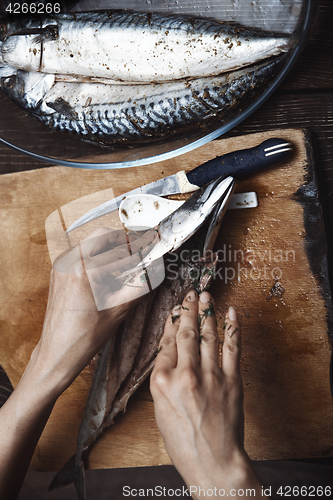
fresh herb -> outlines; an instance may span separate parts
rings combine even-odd
[[[209,276],[213,276],[214,272],[214,270],[213,269],[205,268],[202,274],[203,276],[207,275]]]
[[[209,305],[209,307],[202,312],[208,317],[209,316],[214,316],[215,314],[214,306],[212,302],[210,302]]]
[[[174,315],[176,316],[171,316],[172,325],[173,323],[174,325],[174,322],[178,319],[179,319],[180,316],[178,315]]]
[[[238,332],[238,328],[235,328],[233,332],[229,335],[230,339],[236,332],[237,330]]]

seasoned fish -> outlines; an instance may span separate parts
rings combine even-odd
[[[284,55],[253,66],[219,76],[186,81],[178,81],[170,83],[145,85],[116,85],[55,82],[55,75],[14,70],[12,75],[0,78],[1,87],[3,91],[23,108],[31,113],[52,129],[74,133],[87,140],[107,145],[113,142],[125,141],[136,142],[158,139],[169,136],[184,129],[196,127],[215,116],[219,117],[222,125],[223,121],[235,116],[241,109],[264,91],[283,66]]]
[[[197,19],[180,16],[151,13],[135,13],[123,11],[106,11],[57,14],[50,16],[27,16],[23,18],[13,17],[0,27],[1,55],[5,63],[18,69],[56,74],[71,74],[84,76],[108,78],[128,82],[148,83],[170,81],[187,78],[198,78],[215,75],[237,69],[289,50],[292,42],[290,38],[260,31],[256,32],[249,29],[203,19]]]
[[[121,342],[123,346],[123,351],[118,360],[114,354],[116,352],[110,342],[103,349],[99,363],[96,368],[84,412],[78,436],[76,452],[56,475],[50,485],[50,490],[62,487],[74,482],[79,500],[86,500],[84,461],[91,447],[97,438],[106,428],[112,424],[119,413],[125,411],[129,399],[149,375],[154,365],[159,343],[163,334],[165,322],[169,313],[175,305],[182,302],[186,294],[194,286],[190,276],[194,264],[188,263],[176,271],[169,272],[164,282],[158,289],[147,296],[136,306],[128,320],[121,326],[117,335],[117,342]],[[200,291],[208,289],[217,260],[207,260],[195,265],[201,267],[200,277],[197,284]],[[127,358],[130,351],[131,361]],[[124,340],[120,340],[125,331]]]
[[[94,372],[88,397],[85,406],[77,439],[77,444],[75,453],[55,476],[50,485],[50,491],[74,482],[78,497],[81,500],[86,498],[84,463],[87,454],[94,442],[104,429],[103,425],[106,416],[110,413],[115,396],[121,384],[131,370],[139,347],[142,334],[155,293],[153,290],[149,295],[145,296],[134,308],[129,316],[119,327],[115,337],[106,344],[102,350]]]
[[[74,482],[79,500],[85,500],[86,496],[84,466],[84,461],[91,446],[104,429],[113,423],[115,418],[121,411],[125,411],[129,399],[150,373],[153,367],[167,316],[176,304],[181,303],[187,291],[195,286],[200,292],[209,287],[216,264],[217,256],[193,263],[189,257],[186,261],[179,258],[171,258],[170,254],[166,262],[166,277],[163,283],[159,288],[154,290],[135,307],[127,319],[118,329],[116,342],[113,338],[103,350],[92,381],[90,391],[84,411],[77,441],[76,452],[54,478],[49,489],[54,489]],[[205,205],[210,204],[210,196],[214,182],[205,186],[206,198],[196,199],[196,207],[192,206],[181,216],[184,223],[184,231],[188,233],[187,220],[194,208],[205,212]],[[189,249],[194,244],[188,240]],[[200,240],[196,235],[196,245]],[[193,277],[193,268],[197,271]],[[211,211],[207,210],[207,217]]]

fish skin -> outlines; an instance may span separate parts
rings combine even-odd
[[[166,276],[165,282],[159,288],[150,312],[145,332],[132,369],[125,382],[120,389],[114,401],[111,411],[106,417],[102,425],[103,429],[114,423],[114,419],[121,411],[125,412],[127,404],[129,399],[149,375],[153,368],[161,339],[164,331],[164,326],[170,312],[178,304],[182,303],[189,290],[195,288],[200,292],[208,289],[211,283],[218,257],[215,253],[207,260],[203,259],[194,266],[190,262],[177,270],[177,276],[171,276],[175,271]],[[195,286],[191,277],[191,272],[194,268],[198,269],[198,265],[201,269],[200,276]]]
[[[169,313],[175,305],[182,302],[186,294],[194,285],[190,275],[194,265],[189,262],[177,270],[171,269],[162,285],[145,297],[136,305],[127,321],[119,327],[117,336],[125,333],[127,340],[136,332],[134,340],[137,350],[126,342],[122,342],[121,359],[116,364],[114,355],[117,348],[111,349],[108,358],[108,363],[99,363],[96,368],[99,376],[94,375],[83,415],[78,437],[76,452],[56,475],[50,485],[49,490],[56,489],[74,482],[79,500],[86,500],[84,461],[90,448],[101,433],[112,424],[119,413],[125,411],[129,399],[149,375],[154,366],[159,344],[163,334],[165,322]],[[203,291],[209,287],[217,261],[217,254],[208,260],[202,261],[198,264],[202,269],[200,278],[196,284],[199,291]],[[95,413],[94,400],[104,400],[104,417],[100,426],[96,429],[90,425],[90,420]],[[132,358],[131,362],[127,359],[129,351]],[[107,345],[103,350],[105,355],[107,350]],[[137,340],[141,339],[140,345]]]
[[[75,453],[57,473],[49,486],[49,491],[74,483],[79,500],[86,500],[84,461],[90,448],[103,430],[102,426],[106,416],[110,412],[114,398],[121,384],[131,370],[140,341],[145,323],[155,294],[155,290],[143,298],[132,310],[128,318],[118,328],[115,337],[106,344],[102,350],[92,378],[90,389],[84,409],[78,435]]]
[[[80,439],[75,453],[53,479],[48,490],[56,489],[74,482],[79,500],[86,500],[86,492],[84,466],[84,457],[94,441],[97,437],[96,432],[104,421],[107,396],[107,390],[109,358],[112,354],[115,341],[115,336],[107,342],[102,350],[94,371],[92,379],[91,386],[87,402],[85,406],[78,435]]]
[[[142,298],[141,302],[134,307],[127,318],[122,323],[102,351],[94,372],[78,435],[75,454],[57,474],[50,485],[51,490],[74,481],[79,500],[85,500],[85,484],[84,461],[88,451],[101,432],[114,421],[115,416],[121,411],[125,411],[128,400],[149,374],[153,366],[168,315],[175,305],[182,302],[185,295],[192,285],[191,273],[193,266],[190,258],[184,259],[176,256],[176,273],[170,253],[165,265],[167,272],[163,287],[150,288],[151,292]],[[227,196],[234,181],[232,177],[224,175],[196,191],[181,207],[162,221],[158,226],[161,241],[175,240],[167,248],[185,249],[183,243],[189,242],[195,231],[202,227],[214,208]],[[205,258],[195,264],[197,268],[204,267],[204,272],[199,277],[203,279],[200,290],[206,288],[210,282],[216,262],[210,255],[207,259],[205,254]],[[142,270],[135,267],[134,272],[138,278]],[[127,286],[131,286],[133,279],[126,277]]]
[[[205,124],[207,120],[216,117],[222,122],[230,119],[238,114],[240,110],[264,91],[283,66],[284,56],[280,56],[257,65],[215,77],[210,77],[201,79],[160,84],[144,85],[119,85],[55,82],[54,76],[18,70],[14,75],[0,80],[2,90],[23,108],[31,113],[52,129],[78,134],[83,139],[107,145],[117,142],[128,142],[132,143],[157,140]]]
[[[146,83],[170,81],[175,79],[192,78],[215,75],[242,67],[289,50],[293,42],[291,38],[276,34],[252,30],[245,27],[224,24],[210,20],[191,18],[180,15],[164,15],[156,13],[139,13],[114,10],[116,11],[87,12],[32,16],[26,16],[22,19],[11,19],[3,23],[2,46],[2,56],[5,62],[11,66],[29,71],[40,71],[54,74],[58,73],[107,78],[123,81]]]

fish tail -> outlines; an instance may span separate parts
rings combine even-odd
[[[63,487],[74,482],[77,494],[79,500],[86,500],[86,490],[85,475],[84,462],[82,461],[76,462],[74,454],[58,472],[53,479],[49,487],[49,491]]]
[[[49,487],[49,490],[54,490],[72,483],[75,482],[75,474],[76,470],[75,463],[75,456],[74,454],[58,472],[53,479]]]
[[[78,500],[86,500],[86,490],[85,473],[84,464],[81,460],[79,464],[75,464],[75,486],[78,498]]]

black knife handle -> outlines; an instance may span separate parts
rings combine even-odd
[[[186,173],[188,181],[192,184],[201,187],[224,174],[232,175],[237,180],[265,169],[282,162],[286,160],[293,150],[292,145],[289,141],[278,138],[271,138],[253,148],[236,151],[222,156],[217,157],[205,163]]]

